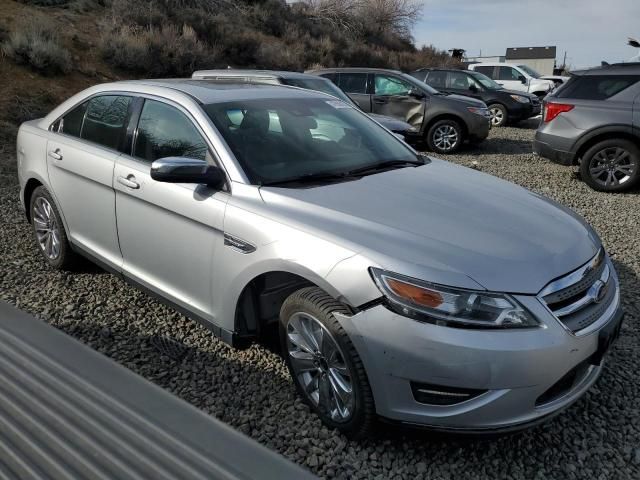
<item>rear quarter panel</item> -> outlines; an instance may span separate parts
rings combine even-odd
[[[39,120],[33,120],[22,124],[18,132],[16,149],[17,155],[17,166],[20,185],[20,200],[25,209],[24,189],[27,183],[30,179],[34,179],[48,187],[48,181],[46,157],[46,149],[49,132],[41,129],[38,125]]]

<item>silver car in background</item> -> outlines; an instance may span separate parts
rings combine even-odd
[[[279,328],[283,354],[298,392],[327,425],[355,438],[368,435],[378,416],[393,421],[447,430],[488,432],[521,428],[546,419],[574,402],[598,379],[606,352],[619,332],[622,315],[617,274],[596,233],[579,216],[547,199],[497,178],[440,160],[423,157],[351,105],[325,94],[281,86],[212,83],[195,80],[148,80],[103,84],[78,93],[42,119],[21,125],[17,145],[21,200],[44,260],[53,268],[68,268],[79,252],[204,324],[228,344],[243,347],[259,339],[271,328]]]

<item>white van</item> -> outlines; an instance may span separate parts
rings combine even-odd
[[[498,83],[507,89],[526,92],[534,94],[541,98],[555,87],[555,83],[551,80],[542,79],[538,73],[526,65],[520,64],[513,64],[501,62],[488,62],[468,65],[468,69],[484,74]]]

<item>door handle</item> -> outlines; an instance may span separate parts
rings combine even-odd
[[[374,99],[373,102],[377,104],[383,104],[387,103],[388,100],[386,99]]]
[[[56,149],[48,152],[48,156],[54,159],[59,161],[63,159],[63,156],[60,149]]]
[[[132,175],[130,175],[125,178],[126,177],[118,176],[117,179],[118,183],[119,183],[131,189],[138,189],[140,188],[140,184],[135,181],[135,177]]]

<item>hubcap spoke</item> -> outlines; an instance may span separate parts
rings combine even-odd
[[[353,391],[352,376],[345,362],[343,353],[340,346],[332,335],[321,322],[309,314],[300,312],[291,316],[287,325],[287,347],[294,378],[299,383],[308,399],[315,405],[322,414],[326,415],[336,422],[344,422],[349,420],[353,413],[354,395]]]

